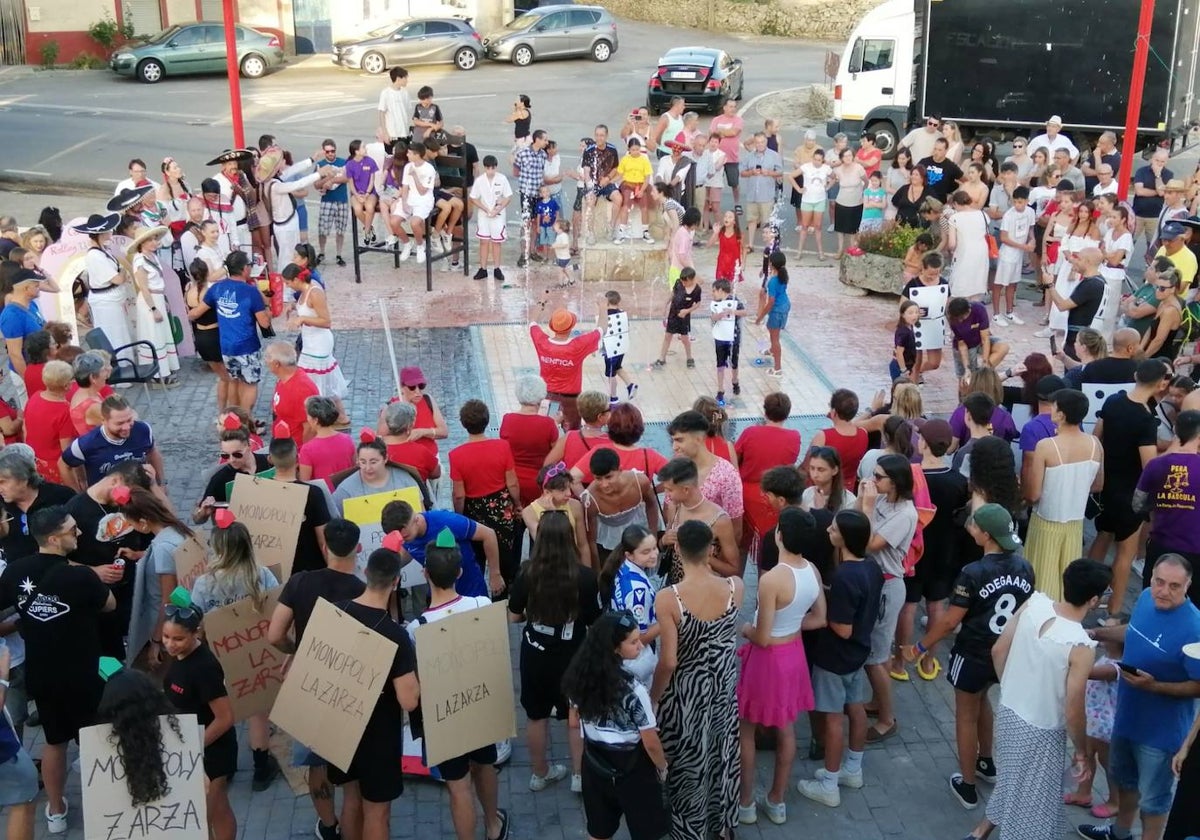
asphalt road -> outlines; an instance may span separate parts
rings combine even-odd
[[[181,77],[150,86],[103,71],[61,71],[0,75],[0,147],[4,148],[0,180],[40,182],[75,188],[109,188],[125,176],[129,157],[145,158],[153,174],[160,159],[168,154],[178,159],[193,182],[203,177],[205,161],[232,144],[228,87],[225,77]],[[662,52],[672,47],[698,44],[725,49],[746,63],[745,102],[762,93],[820,81],[827,44],[784,39],[717,34],[620,20],[620,49],[607,64],[580,59],[538,63],[526,68],[482,60],[472,72],[459,71],[448,65],[410,68],[410,91],[429,83],[450,125],[462,123],[481,154],[505,152],[511,147],[512,126],[504,122],[516,94],[525,93],[533,100],[534,128],[546,128],[570,158],[578,138],[589,133],[597,121],[619,126],[631,107],[645,102],[646,84]],[[317,150],[323,137],[334,137],[343,151],[351,139],[373,137],[378,94],[387,78],[337,68],[325,57],[318,55],[254,81],[241,80],[246,141],[252,144],[261,133],[275,133],[286,147],[304,155]]]

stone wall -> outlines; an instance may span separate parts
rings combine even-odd
[[[839,2],[812,2],[808,0],[702,0],[695,3],[647,3],[642,0],[595,0],[618,16],[648,22],[684,27],[697,27],[719,32],[734,32],[844,43],[855,25],[865,12],[880,4],[881,0],[843,0]]]

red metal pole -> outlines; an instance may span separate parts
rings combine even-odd
[[[233,132],[233,148],[245,148],[245,144],[240,87],[240,69],[237,56],[234,5],[234,0],[223,0],[223,16],[228,78],[230,93],[231,117]]]
[[[1129,90],[1124,140],[1122,148],[1122,157],[1118,181],[1119,196],[1122,200],[1126,200],[1130,186],[1135,156],[1138,152],[1137,134],[1148,55],[1150,37],[1156,0],[1141,0],[1141,9]]]

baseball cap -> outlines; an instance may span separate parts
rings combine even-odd
[[[1067,383],[1059,376],[1054,374],[1050,374],[1039,379],[1035,387],[1036,394],[1039,399],[1045,401],[1049,401],[1053,394],[1068,387]]]
[[[999,504],[988,503],[977,509],[972,516],[972,520],[977,527],[989,535],[1004,551],[1015,551],[1020,547],[1021,542],[1015,531],[1012,518],[1008,511]]]
[[[933,418],[922,423],[919,428],[920,435],[930,447],[944,446],[948,448],[954,437],[952,429],[948,422],[939,418]]]
[[[19,269],[12,277],[11,281],[14,286],[28,282],[39,282],[44,278],[36,272],[26,269]]]
[[[1057,115],[1053,115],[1047,120],[1047,124],[1053,124],[1061,126],[1063,123],[1061,116]]]
[[[1182,225],[1175,221],[1166,223],[1160,231],[1160,239],[1167,241],[1176,239],[1185,234],[1187,229]]]
[[[411,387],[423,385],[427,384],[422,369],[418,366],[407,366],[401,369],[400,376],[401,385]]]

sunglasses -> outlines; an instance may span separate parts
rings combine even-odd
[[[1159,291],[1172,291],[1175,287],[1171,285],[1160,285],[1156,284],[1154,288]]]
[[[404,385],[403,387],[407,389],[421,391],[423,391],[427,388],[426,383],[423,383],[415,385]]]
[[[628,610],[624,610],[617,614],[617,627],[626,633],[638,628],[638,624],[632,613]]]
[[[334,154],[336,153],[336,149],[334,148],[325,148],[323,151],[327,154]]]
[[[940,127],[940,123],[936,121],[932,120],[928,120],[930,121],[927,121],[927,125],[933,127]]]
[[[1026,144],[1013,144],[1013,148],[1015,149],[1019,149],[1026,148]]]
[[[219,457],[219,461],[224,462],[234,459],[243,459],[246,455],[246,451],[238,451],[240,452],[228,453],[220,453]]]

